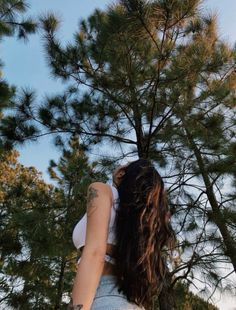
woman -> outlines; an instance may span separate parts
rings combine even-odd
[[[70,309],[97,310],[111,310],[152,309],[153,299],[161,289],[166,270],[166,264],[163,252],[164,246],[170,246],[174,238],[169,222],[169,214],[164,187],[163,180],[149,160],[140,159],[118,168],[113,172],[113,185],[97,182],[93,183],[88,187],[87,206],[87,212],[76,226],[73,232],[73,240],[76,248],[84,248],[77,268],[77,272],[74,282]]]

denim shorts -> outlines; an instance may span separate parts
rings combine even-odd
[[[126,297],[122,292],[118,293],[118,288],[115,281],[116,279],[114,275],[102,275],[100,279],[100,280],[92,305],[90,309],[93,310],[145,310],[144,307],[140,307],[138,306],[134,303],[129,302]]]

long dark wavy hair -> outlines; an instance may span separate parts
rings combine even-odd
[[[144,159],[140,159],[130,163],[125,169],[125,172],[117,188],[119,195],[119,204],[114,224],[116,240],[116,246],[113,255],[116,261],[116,266],[115,271],[117,284],[119,288],[119,292],[123,292],[126,296],[128,301],[133,302],[147,310],[152,309],[153,304],[153,300],[161,290],[167,268],[166,261],[165,248],[172,247],[175,241],[175,237],[169,222],[169,214],[167,200],[163,181],[161,177],[149,160]]]

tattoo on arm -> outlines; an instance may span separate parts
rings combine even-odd
[[[79,310],[83,308],[83,305],[81,304],[77,304],[79,305],[69,305],[68,310]]]
[[[73,305],[73,302],[71,297],[70,302],[67,308],[69,310],[79,310],[83,308],[83,305],[81,304]]]
[[[94,204],[93,203],[93,199],[97,197],[98,197],[98,190],[92,187],[89,187],[87,197],[87,214],[90,215],[91,213],[95,208]]]

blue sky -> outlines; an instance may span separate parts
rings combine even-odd
[[[60,82],[53,79],[47,66],[43,51],[42,41],[38,35],[32,35],[27,45],[13,38],[5,39],[1,45],[1,58],[5,62],[4,72],[4,76],[11,84],[15,84],[19,87],[28,87],[37,90],[39,104],[42,101],[45,94],[52,94],[62,90],[63,86]],[[112,1],[106,0],[36,0],[27,1],[31,7],[29,11],[29,15],[36,16],[51,10],[56,13],[62,18],[62,26],[60,32],[60,38],[65,42],[72,40],[73,34],[78,26],[78,22],[81,18],[85,18],[96,8],[104,9]],[[233,44],[236,42],[236,20],[235,16],[236,8],[236,0],[206,0],[202,6],[203,11],[213,11],[217,13],[218,17],[218,27],[221,37],[227,40]],[[20,162],[27,166],[34,166],[43,172],[44,178],[49,181],[46,171],[50,159],[59,157],[50,139],[45,138],[36,143],[30,143],[19,149],[20,153]],[[229,297],[225,297],[221,300],[219,296],[217,304],[222,310],[231,310],[236,309],[233,306],[236,302],[233,303],[233,299]]]

